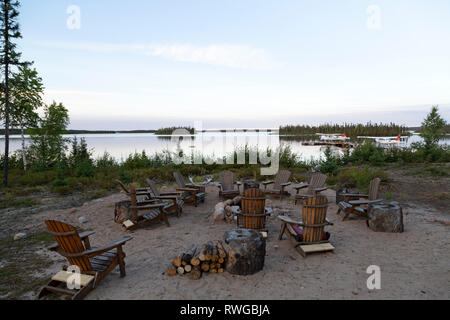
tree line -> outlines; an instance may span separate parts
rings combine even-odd
[[[350,137],[365,136],[388,136],[407,135],[409,129],[405,126],[392,123],[387,124],[379,123],[373,123],[369,122],[365,124],[355,124],[351,123],[337,124],[328,123],[316,126],[302,125],[288,125],[280,127],[280,134],[305,134],[303,135],[320,133],[333,134],[338,133],[345,134]]]

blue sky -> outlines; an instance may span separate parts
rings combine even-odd
[[[241,0],[176,1],[52,0],[22,0],[21,23],[23,38],[20,43],[24,58],[35,61],[35,66],[43,78],[46,86],[45,101],[62,101],[71,113],[71,128],[88,129],[152,129],[168,125],[193,125],[195,121],[203,121],[203,127],[274,127],[284,124],[313,124],[325,122],[340,122],[393,121],[408,125],[418,125],[433,104],[439,104],[442,113],[448,121],[450,113],[450,0],[345,1],[271,1]],[[68,9],[72,4],[80,8],[80,29],[68,29]]]

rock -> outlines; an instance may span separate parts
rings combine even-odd
[[[219,222],[224,220],[225,216],[225,210],[222,208],[217,208],[211,217],[211,223]]]
[[[225,206],[226,205],[222,202],[218,202],[220,203],[216,204],[215,209],[216,210],[221,208],[222,210]]]
[[[77,209],[73,209],[69,211],[69,214],[73,214],[77,212]]]
[[[273,201],[270,199],[266,199],[265,204],[266,207],[273,208]]]
[[[240,213],[241,211],[240,207],[238,206],[231,206],[231,210],[233,213],[234,214]]]
[[[225,212],[231,212],[232,210],[230,205],[228,205],[224,207]]]
[[[27,236],[27,234],[25,233],[16,233],[18,234],[14,235],[14,241],[26,238]]]
[[[80,223],[87,223],[88,221],[86,217],[83,216],[78,219]]]
[[[263,269],[266,251],[266,241],[258,231],[240,228],[238,228],[226,232],[224,236],[225,244],[224,242],[224,247],[227,252],[226,270],[232,274],[245,275],[253,274]]]
[[[403,232],[404,230],[402,208],[395,202],[379,202],[374,204],[369,205],[367,225],[371,230],[379,232]]]
[[[241,202],[241,196],[236,196],[236,197],[232,199],[234,205],[239,205]]]
[[[229,206],[233,205],[233,200],[231,199],[229,199],[224,202],[226,206],[227,205]]]

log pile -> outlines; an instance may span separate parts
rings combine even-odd
[[[214,242],[210,241],[205,244],[198,246],[194,244],[190,246],[188,250],[176,256],[168,267],[166,275],[173,276],[177,274],[182,275],[188,275],[190,278],[195,280],[201,278],[203,273],[224,273],[227,254],[221,241],[216,241]]]

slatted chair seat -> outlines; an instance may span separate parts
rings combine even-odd
[[[156,183],[151,179],[146,179],[147,182],[151,191],[151,199],[154,200],[158,203],[164,203],[165,205],[163,209],[167,212],[175,212],[177,217],[179,217],[182,211],[182,208],[184,204],[184,200],[179,198],[183,195],[178,192],[160,192],[157,187]]]
[[[190,184],[186,183],[185,177],[178,172],[172,172],[178,187],[176,191],[184,193],[183,194],[182,198],[185,203],[193,203],[196,208],[199,202],[204,202],[206,197],[205,185],[200,185]]]
[[[156,209],[152,210],[142,215],[142,217],[149,220],[153,220],[154,219],[160,215],[160,210]]]
[[[67,285],[64,278],[65,271],[62,278],[58,278],[59,273],[45,286],[43,287],[38,296],[39,299],[51,293],[58,293],[68,295],[74,299],[82,299],[92,290],[97,286],[99,282],[109,274],[115,267],[119,266],[121,278],[125,276],[125,261],[124,263],[125,254],[121,247],[133,237],[129,236],[114,241],[109,244],[99,248],[91,247],[89,237],[94,232],[86,232],[80,235],[75,227],[55,220],[46,220],[46,224],[50,234],[55,238],[56,244],[49,246],[49,250],[56,251],[66,258],[71,266],[77,266],[82,274],[91,279],[78,289],[71,290],[67,289]]]
[[[343,221],[347,219],[351,213],[363,217],[367,217],[367,205],[381,201],[380,199],[377,199],[379,186],[381,181],[381,178],[375,178],[370,182],[369,189],[369,194],[347,193],[342,194],[344,197],[344,201],[339,202],[337,214],[339,214],[342,210],[345,214],[343,218]],[[367,199],[365,200],[355,200],[357,199]]]
[[[168,203],[157,203],[153,202],[150,204],[138,206],[137,203],[135,188],[133,185],[130,185],[131,211],[131,219],[124,222],[124,226],[127,230],[131,230],[136,229],[140,227],[144,227],[148,225],[154,221],[164,221],[169,228],[170,226],[165,209],[164,208]],[[142,214],[139,214],[140,211],[146,211]]]
[[[284,194],[289,195],[289,193],[283,189],[291,184],[289,181],[291,174],[292,173],[288,170],[280,170],[277,175],[275,181],[268,181],[262,182],[262,183],[264,187],[264,192],[268,194],[275,194],[280,196],[280,201],[281,199]],[[267,189],[267,186],[273,184],[272,188]]]

